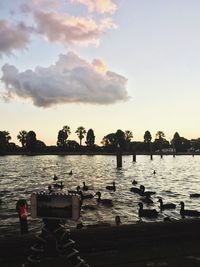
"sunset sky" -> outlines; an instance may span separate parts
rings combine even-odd
[[[154,140],[157,131],[161,129],[165,134],[167,139],[171,140],[176,130],[182,136],[189,139],[200,137],[200,125],[199,121],[200,109],[200,0],[194,0],[56,0],[0,0],[0,111],[1,117],[0,130],[8,130],[14,142],[18,143],[16,137],[20,130],[35,131],[38,139],[43,141],[48,145],[56,145],[58,131],[65,125],[70,126],[72,134],[68,138],[78,141],[75,131],[80,126],[93,129],[96,137],[96,143],[100,144],[103,137],[109,133],[115,132],[119,129],[133,131],[134,140],[143,140],[144,131],[149,130]]]

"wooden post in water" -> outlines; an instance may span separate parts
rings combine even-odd
[[[175,151],[174,140],[172,140],[172,144],[173,152],[173,157],[175,157]]]
[[[151,140],[149,144],[150,155],[150,159],[153,160],[152,146]]]
[[[136,162],[136,147],[133,143],[132,145],[133,155],[133,162]]]
[[[122,154],[120,145],[118,143],[116,151],[117,167],[117,168],[121,168],[122,166]]]

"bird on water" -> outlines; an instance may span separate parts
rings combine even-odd
[[[184,219],[185,216],[196,217],[200,217],[200,212],[196,210],[185,210],[185,205],[183,201],[181,201],[180,204],[181,205],[180,214]]]
[[[154,209],[143,209],[143,203],[139,202],[138,205],[139,205],[139,209],[138,211],[139,217],[155,218],[159,217],[158,216],[158,212]]]
[[[112,191],[116,191],[116,187],[115,182],[111,183],[114,185],[110,185],[106,186],[106,189]]]
[[[101,196],[101,192],[96,192],[96,194],[94,194],[98,196],[97,201],[99,203],[106,206],[112,206],[113,204],[112,200],[110,199],[102,199]]]
[[[159,197],[158,201],[160,204],[160,210],[171,209],[175,209],[176,207],[177,206],[173,203],[169,203],[163,204],[163,200],[160,198]]]

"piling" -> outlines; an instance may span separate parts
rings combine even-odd
[[[117,168],[121,168],[122,166],[122,154],[120,145],[118,143],[116,151],[117,167]]]

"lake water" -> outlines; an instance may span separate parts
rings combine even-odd
[[[11,235],[19,233],[19,220],[15,208],[17,200],[21,198],[26,198],[30,206],[30,196],[32,192],[42,191],[47,189],[48,185],[52,183],[54,174],[56,174],[64,183],[63,193],[68,191],[66,190],[74,189],[84,181],[93,188],[92,193],[99,191],[102,193],[102,198],[109,198],[113,200],[113,207],[106,207],[99,205],[96,210],[82,210],[80,221],[87,225],[96,224],[102,222],[114,223],[115,216],[119,215],[123,224],[137,223],[139,221],[138,214],[138,203],[141,197],[129,191],[131,190],[133,178],[138,181],[138,187],[142,184],[148,190],[157,192],[152,198],[155,203],[148,208],[156,208],[159,212],[158,198],[162,197],[164,203],[171,202],[177,204],[177,209],[160,212],[157,220],[161,221],[167,216],[175,220],[181,219],[179,213],[180,209],[179,202],[184,200],[186,208],[200,210],[200,199],[191,199],[189,196],[190,193],[200,192],[200,156],[182,156],[165,156],[161,159],[158,155],[151,161],[149,156],[137,156],[137,162],[132,162],[132,156],[123,156],[123,166],[121,170],[116,168],[116,156],[97,155],[93,156],[80,155],[72,156],[8,156],[0,157],[0,197],[1,201],[0,208],[0,235]],[[29,218],[29,227],[31,232],[39,231],[41,226],[41,220]],[[116,192],[108,192],[105,187],[113,182],[114,180],[116,184]],[[96,199],[84,201],[84,204],[96,204]],[[69,222],[70,227],[75,227],[77,223]],[[68,174],[73,169],[73,175]],[[153,174],[153,170],[156,170],[156,175]]]

